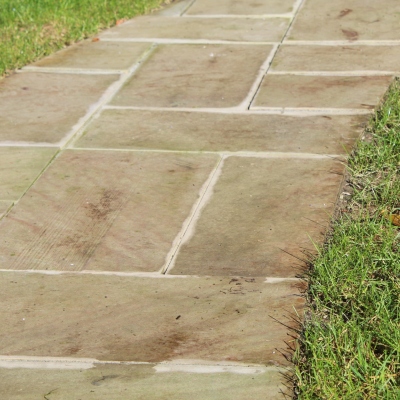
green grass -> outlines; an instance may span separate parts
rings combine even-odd
[[[297,399],[400,399],[400,229],[383,216],[381,211],[396,214],[400,208],[400,82],[396,80],[388,92],[384,103],[371,121],[365,140],[359,142],[349,161],[348,176],[349,185],[353,192],[350,200],[343,206],[326,244],[314,260],[308,277],[309,283],[308,299],[310,306],[295,356]]]
[[[145,13],[161,4],[163,0],[0,0],[0,76],[54,52],[56,50],[96,34],[100,30],[115,25],[116,21],[122,19]]]

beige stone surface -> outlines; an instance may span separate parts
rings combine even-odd
[[[193,231],[191,238],[182,246],[171,274],[226,275],[293,277],[300,272],[304,264],[297,257],[305,259],[304,250],[313,252],[313,241],[320,243],[327,227],[335,205],[338,189],[342,179],[343,167],[340,162],[329,159],[324,160],[296,159],[264,159],[229,157],[225,162],[220,179],[214,188],[214,195],[203,211]]]
[[[293,327],[297,326],[291,316],[296,308],[300,314],[304,305],[304,298],[300,296],[301,284],[292,282],[268,284],[261,278],[222,277],[184,278],[142,278],[90,275],[49,275],[9,272],[0,275],[0,286],[3,297],[7,299],[7,307],[0,308],[0,340],[2,344],[2,355],[91,358],[104,361],[160,362],[170,360],[198,360],[218,362],[233,362],[285,366],[290,364],[280,351],[286,354],[293,338],[287,336],[289,329],[274,319]]]
[[[393,71],[391,72],[400,71],[400,54],[398,46],[365,46],[353,45],[349,46],[309,45],[282,45],[274,58],[272,65],[271,70],[276,71]]]
[[[12,204],[12,202],[10,201],[0,200],[0,219],[9,208]]]
[[[67,151],[53,163],[6,218],[1,221],[0,256],[1,268],[14,269],[67,270],[75,271],[83,269],[129,271],[157,271],[163,266],[167,254],[198,196],[201,187],[216,164],[217,156],[207,155],[151,154],[147,153]]]
[[[387,90],[393,78],[390,76],[372,76],[350,77],[320,76],[271,75],[267,75],[263,82],[255,100],[255,106],[266,107],[298,107],[368,109],[374,109],[378,104]]]
[[[351,41],[362,40],[400,40],[400,26],[399,21],[400,7],[400,3],[392,0],[382,0],[378,2],[373,0],[354,0],[350,2],[346,0],[331,1],[321,0],[307,0],[301,9],[295,21],[289,36],[290,39],[299,40],[347,40]]]
[[[239,105],[246,97],[263,62],[267,59],[272,47],[267,45],[163,45],[156,49],[153,55],[114,98],[111,104],[120,106],[163,107],[230,107]]]
[[[290,20],[286,18],[253,19],[249,18],[183,18],[155,16],[142,16],[129,21],[122,25],[106,31],[98,36],[101,38],[151,38],[174,39],[215,40],[261,42],[266,41],[280,41],[288,28]]]
[[[76,147],[93,148],[142,149],[153,149],[191,151],[272,151],[335,154],[348,153],[356,138],[359,137],[369,118],[367,115],[347,116],[329,116],[295,117],[276,115],[232,114],[131,110],[104,110],[100,117],[92,122],[81,139],[76,143]]]
[[[53,148],[39,148],[17,147],[0,147],[0,200],[18,200],[34,181],[56,153],[57,149]]]
[[[95,42],[89,41],[85,41],[66,48],[37,62],[33,65],[41,67],[54,67],[92,69],[127,69],[137,62],[143,53],[150,48],[150,44],[146,43],[105,42],[100,40]]]
[[[196,0],[192,6],[191,6],[186,14],[195,15],[258,15],[267,14],[288,13],[293,11],[293,6],[296,0],[272,0],[250,1],[224,0]]]
[[[0,141],[20,141],[41,143],[42,142],[55,143],[62,139],[71,129],[87,112],[92,105],[99,100],[109,85],[118,79],[118,75],[98,75],[52,74],[25,72],[11,75],[0,82]]]

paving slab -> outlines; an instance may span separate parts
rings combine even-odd
[[[8,200],[0,200],[0,218],[4,215],[12,204],[12,202]]]
[[[215,108],[237,106],[245,99],[251,88],[261,66],[267,59],[272,47],[268,45],[163,45],[158,47],[152,56],[138,71],[113,99],[111,104],[119,106],[164,107],[217,107]]]
[[[296,0],[272,0],[250,1],[222,0],[217,1],[213,0],[196,0],[186,13],[190,15],[252,15],[275,14],[291,13]]]
[[[161,269],[174,240],[197,198],[201,188],[216,164],[217,155],[189,155],[107,152],[67,151],[52,164],[9,215],[1,221],[0,258],[1,268],[15,269],[64,270],[78,271],[82,269],[129,271],[156,271]]]
[[[108,42],[102,41],[85,41],[66,48],[40,60],[32,65],[40,67],[55,67],[79,69],[128,69],[138,61],[145,51],[151,46],[147,43]]]
[[[304,305],[304,298],[299,296],[305,285],[291,282],[265,283],[264,279],[232,277],[174,278],[140,278],[75,274],[59,275],[23,274],[16,272],[1,273],[0,282],[2,296],[7,299],[7,307],[1,307],[0,314],[3,323],[0,327],[0,337],[3,356],[21,355],[28,356],[90,358],[105,361],[158,362],[177,360],[197,360],[217,362],[236,362],[263,365],[286,366],[290,364],[280,352],[287,353],[288,345],[294,339],[287,335],[287,328],[273,318],[292,327],[297,326],[293,319],[295,307],[300,313]]]
[[[16,369],[0,369],[0,379],[2,383],[0,390],[0,395],[3,399],[24,400],[44,399],[46,395],[48,400],[69,400],[73,399],[92,400],[108,400],[112,399],[125,400],[164,400],[168,399],[181,400],[202,400],[206,399],[215,400],[247,399],[252,400],[279,400],[283,398],[281,391],[287,390],[282,383],[282,372],[271,370],[265,373],[251,374],[212,373],[164,372],[160,373],[156,371],[157,365],[106,365],[96,364],[92,369],[82,370]]]
[[[4,141],[44,143],[58,143],[88,111],[91,106],[99,100],[107,88],[118,79],[119,75],[94,75],[54,74],[26,72],[14,74],[0,81],[0,142]]]
[[[313,241],[320,244],[333,211],[344,167],[340,162],[330,159],[323,160],[289,159],[269,159],[230,157],[225,160],[221,176],[215,187],[213,196],[204,209],[192,232],[191,236],[182,246],[171,274],[264,276],[279,277],[293,277],[301,272],[302,263],[295,257],[305,258],[303,251],[313,252]]]
[[[307,76],[285,75],[267,75],[263,82],[255,100],[254,105],[260,107],[294,107],[317,108],[338,108],[361,109],[374,109],[380,101],[387,90],[393,78],[390,76],[352,76],[348,77],[336,76]]]
[[[379,6],[374,0],[354,0],[350,2],[346,0],[339,0],[334,2],[330,2],[325,0],[306,0],[298,15],[290,32],[289,39],[300,40],[313,40],[317,41],[326,40],[346,40],[350,41],[363,40],[400,40],[400,26],[398,22],[400,14],[400,3],[392,0],[383,0],[379,2]]]
[[[348,153],[355,141],[361,134],[369,118],[367,115],[345,116],[328,116],[296,117],[276,115],[228,114],[193,112],[180,112],[133,110],[103,110],[101,115],[89,125],[83,137],[76,143],[75,147],[92,148],[144,149],[154,149],[188,151],[267,151],[298,152],[322,154],[339,154]]]
[[[394,72],[400,70],[400,46],[362,46],[358,45],[344,46],[314,45],[282,45],[275,56],[271,68],[272,71],[389,71]]]
[[[266,19],[242,18],[183,18],[156,16],[144,16],[133,19],[127,22],[122,25],[106,31],[98,36],[102,39],[167,39],[210,40],[239,41],[257,42],[272,41],[280,41],[289,26],[290,20],[287,18],[270,18]]]
[[[34,181],[56,153],[58,149],[52,148],[39,148],[17,147],[0,147],[0,200],[18,200]]]

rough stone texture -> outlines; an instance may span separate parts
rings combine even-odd
[[[331,1],[321,0],[309,0],[305,2],[296,19],[290,33],[289,38],[296,40],[347,40],[351,41],[362,40],[400,40],[400,26],[399,22],[400,2],[389,0],[382,0],[378,3],[373,0],[354,0],[350,2],[346,0]]]
[[[158,47],[152,56],[115,97],[111,104],[120,106],[163,107],[230,107],[239,105],[245,98],[251,88],[259,69],[270,53],[272,47],[267,45],[167,45]]]
[[[155,149],[189,151],[268,151],[299,152],[323,154],[341,154],[349,151],[357,137],[359,137],[367,122],[369,117],[365,115],[351,116],[331,116],[293,117],[276,115],[226,114],[190,112],[176,112],[133,110],[105,110],[88,128],[84,136],[77,142],[76,147],[95,148],[142,149]]]
[[[74,271],[84,269],[128,271],[158,271],[163,265],[167,254],[184,221],[188,216],[202,186],[215,165],[217,157],[210,155],[189,155],[67,151],[61,156],[34,185],[23,199],[1,223],[0,258],[1,268],[17,269],[62,270]]]
[[[0,82],[0,141],[20,141],[42,143],[42,142],[55,143],[62,139],[71,129],[87,112],[92,104],[98,101],[108,86],[118,79],[118,75],[97,76],[93,75],[51,74],[25,72],[12,75]]]
[[[96,42],[88,41],[73,45],[41,60],[32,65],[43,67],[54,67],[92,69],[127,69],[135,63],[146,50],[150,48],[150,44],[146,43],[105,42],[100,40]]]
[[[288,28],[290,20],[285,18],[252,19],[238,18],[176,18],[166,17],[144,16],[132,20],[122,25],[106,31],[100,35],[100,38],[119,38],[147,38],[211,40],[246,41],[252,42],[275,41],[280,41]]]
[[[286,336],[287,328],[272,318],[295,328],[290,313],[294,306],[300,313],[304,305],[304,298],[298,295],[305,288],[298,283],[264,283],[264,279],[220,277],[216,278],[141,278],[86,275],[57,275],[25,274],[10,272],[0,275],[0,284],[2,296],[7,299],[7,307],[0,308],[0,318],[4,322],[0,327],[0,338],[2,345],[2,355],[13,355],[92,358],[99,360],[120,361],[159,362],[169,360],[180,360],[227,361],[268,365],[289,365],[279,350],[287,352],[287,341],[293,340]]]
[[[11,205],[13,203],[10,201],[0,200],[0,218],[1,218]]]
[[[187,14],[194,15],[256,15],[284,13],[288,13],[293,11],[294,0],[274,0],[252,1],[222,0],[214,1],[216,0],[197,0],[188,10]]]
[[[330,216],[333,210],[343,170],[341,163],[333,160],[265,159],[229,157],[225,162],[220,179],[215,187],[213,196],[203,211],[188,242],[182,246],[171,274],[267,276],[278,277],[292,277],[299,273],[303,264],[295,257],[306,258],[301,250],[313,251],[313,241],[319,243],[325,232],[324,226],[328,227]]]
[[[298,107],[368,109],[374,109],[381,99],[388,88],[393,78],[389,76],[336,77],[334,76],[306,76],[284,75],[267,75],[262,84],[255,101],[255,106],[264,107]]]

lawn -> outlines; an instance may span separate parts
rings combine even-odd
[[[6,73],[23,66],[66,46],[94,35],[100,30],[115,25],[117,21],[148,12],[161,4],[164,0],[1,0],[0,11],[0,77]]]

